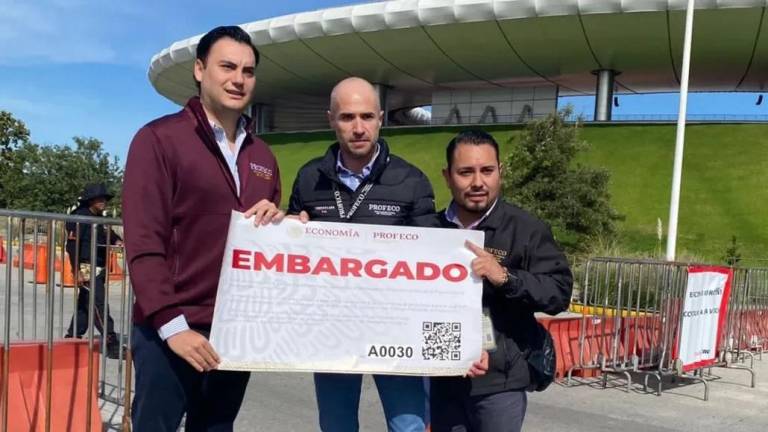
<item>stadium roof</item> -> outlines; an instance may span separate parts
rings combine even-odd
[[[271,103],[276,100],[324,99],[335,82],[353,74],[393,87],[392,107],[428,104],[434,89],[496,88],[556,84],[561,95],[595,94],[594,69],[613,69],[620,72],[616,79],[618,93],[678,91],[686,0],[397,0],[305,12],[242,24],[263,56],[258,69],[255,102]],[[768,0],[696,0],[690,91],[764,91],[768,79],[768,25],[765,21]],[[173,43],[151,59],[149,79],[160,94],[180,104],[196,92],[191,72],[200,35]]]

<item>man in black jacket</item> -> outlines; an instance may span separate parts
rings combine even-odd
[[[97,226],[95,240],[97,253],[95,259],[95,268],[91,268],[91,244],[92,240],[91,223],[82,223],[69,222],[66,224],[67,238],[66,248],[77,280],[78,290],[76,317],[72,318],[66,337],[82,337],[88,329],[89,298],[90,294],[90,280],[95,274],[94,287],[94,295],[95,311],[94,322],[95,326],[106,340],[107,348],[107,356],[111,358],[118,358],[120,345],[108,307],[105,307],[105,286],[107,274],[107,245],[122,246],[122,238],[112,230],[107,230],[104,225]],[[78,207],[70,214],[75,215],[95,217],[102,217],[107,203],[113,196],[107,190],[105,184],[90,184],[85,187],[79,198]],[[75,321],[77,326],[75,330]]]
[[[310,161],[300,169],[293,187],[288,212],[319,221],[398,225],[410,225],[416,217],[434,213],[434,198],[432,188],[427,178],[419,169],[390,153],[386,142],[378,137],[383,115],[376,91],[371,84],[361,78],[349,78],[340,82],[333,90],[328,115],[331,126],[336,132],[337,142],[328,149],[324,156]],[[315,377],[315,384],[320,426],[323,431],[346,432],[358,430],[358,410],[362,375],[317,373]],[[374,375],[390,432],[423,431],[425,427],[426,406],[423,378],[417,377]]]
[[[486,234],[484,247],[468,243],[468,247],[477,255],[472,264],[473,272],[483,278],[484,344],[488,352],[487,370],[473,368],[467,378],[455,377],[432,378],[431,383],[432,432],[509,432],[521,430],[527,403],[526,390],[535,385],[530,374],[527,358],[532,346],[540,346],[542,335],[534,317],[534,312],[556,314],[567,309],[572,289],[572,276],[565,258],[546,224],[530,214],[500,198],[501,176],[497,144],[491,135],[481,131],[464,131],[450,141],[446,151],[447,167],[442,172],[454,198],[451,204],[437,216],[436,225],[442,227],[483,230]]]

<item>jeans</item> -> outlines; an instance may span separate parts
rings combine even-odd
[[[358,411],[362,381],[362,375],[352,374],[339,374],[317,373],[314,376],[320,427],[323,432],[355,432],[359,431]],[[389,432],[424,432],[426,424],[427,401],[422,377],[373,375],[384,411]]]
[[[148,326],[134,325],[132,336],[132,349],[135,372],[135,393],[132,406],[133,432],[175,432],[186,412],[185,432],[205,431],[210,432],[233,432],[233,424],[241,405],[250,375],[248,372],[216,371],[200,373],[170,350],[165,342],[160,339],[155,329]]]

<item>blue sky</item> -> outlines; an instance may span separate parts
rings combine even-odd
[[[152,56],[175,41],[202,33],[217,25],[242,23],[314,9],[360,3],[356,0],[224,1],[219,2],[192,0],[180,1],[135,0],[118,2],[89,0],[0,0],[0,109],[10,111],[30,128],[33,141],[44,144],[66,144],[76,135],[92,136],[102,140],[107,150],[123,161],[130,141],[136,130],[151,119],[178,109],[175,105],[156,93],[147,79],[147,67]],[[756,107],[754,94],[699,94],[690,96],[689,113],[710,114],[768,114],[767,104]],[[622,96],[615,114],[677,114],[678,95],[646,95],[642,96]],[[566,98],[577,107],[577,111],[592,112],[592,98]]]

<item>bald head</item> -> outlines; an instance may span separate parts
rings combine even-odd
[[[373,107],[376,112],[380,111],[380,106],[378,93],[374,86],[366,80],[358,77],[350,77],[339,82],[332,90],[330,98],[330,110],[333,114],[338,111],[339,103],[342,101],[358,100],[369,104],[373,104]]]
[[[361,172],[362,168],[370,161],[375,153],[383,116],[381,110],[377,91],[368,81],[355,77],[342,80],[332,90],[330,101],[330,109],[327,113],[330,125],[334,129],[340,148],[340,157],[345,167],[355,172]]]

